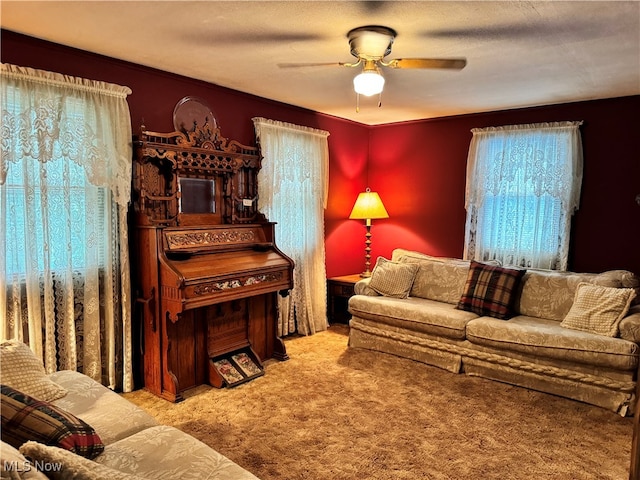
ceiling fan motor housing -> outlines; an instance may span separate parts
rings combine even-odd
[[[396,35],[396,31],[390,28],[382,26],[365,26],[350,30],[347,35],[349,42],[352,56],[366,60],[380,60],[391,53],[391,48]]]

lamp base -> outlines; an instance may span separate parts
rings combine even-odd
[[[361,278],[367,278],[371,277],[372,273],[370,269],[371,249],[371,223],[370,219],[366,219],[365,250],[365,271],[359,275]]]

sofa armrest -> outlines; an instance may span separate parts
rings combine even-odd
[[[640,344],[640,305],[636,305],[631,307],[627,316],[622,319],[619,325],[620,338]]]
[[[369,287],[369,285],[371,278],[364,278],[356,283],[354,286],[354,292],[356,295],[379,296],[379,293]]]
[[[100,437],[105,445],[107,445],[147,428],[158,425],[157,421],[146,411],[129,401],[123,396],[113,391],[89,377],[77,371],[64,370],[55,372],[49,375],[50,379],[67,390],[67,395],[51,403],[75,415],[93,427]]]

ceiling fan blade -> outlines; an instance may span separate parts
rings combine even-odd
[[[360,62],[356,63],[335,62],[321,63],[317,63],[311,62],[309,63],[278,63],[277,66],[281,68],[292,68],[305,67],[328,66],[345,66],[349,67],[356,66]]]
[[[327,36],[312,33],[290,32],[274,32],[270,31],[258,32],[248,32],[244,31],[232,32],[225,32],[205,30],[191,30],[191,31],[179,34],[181,38],[190,42],[209,42],[224,45],[228,45],[232,46],[237,45],[270,43],[273,44],[282,44],[304,42],[313,42],[326,40]]]
[[[392,68],[405,69],[428,69],[432,68],[439,69],[455,69],[459,70],[465,67],[467,62],[465,58],[458,58],[440,59],[430,58],[432,59],[424,58],[406,58],[404,59],[396,59],[392,60],[387,63],[381,63],[385,66]]]
[[[569,20],[570,23],[562,23],[558,20],[547,19],[543,22],[519,22],[479,26],[467,26],[458,28],[438,29],[421,32],[419,35],[424,38],[478,40],[490,40],[507,39],[511,41],[516,40],[527,40],[553,34],[570,28],[572,32],[579,32],[587,37],[599,28],[594,21],[586,23],[576,23],[575,19]]]

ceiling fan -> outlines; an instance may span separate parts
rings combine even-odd
[[[349,63],[344,62],[320,63],[282,63],[277,65],[282,68],[322,66],[332,66],[357,67],[362,66],[362,72],[354,78],[354,89],[358,95],[373,96],[382,92],[385,80],[380,71],[382,67],[397,69],[449,69],[460,70],[466,66],[466,58],[403,58],[386,61],[383,59],[391,53],[392,45],[397,34],[395,30],[388,27],[375,25],[355,28],[347,32],[350,48],[350,53],[357,58],[357,62]]]

